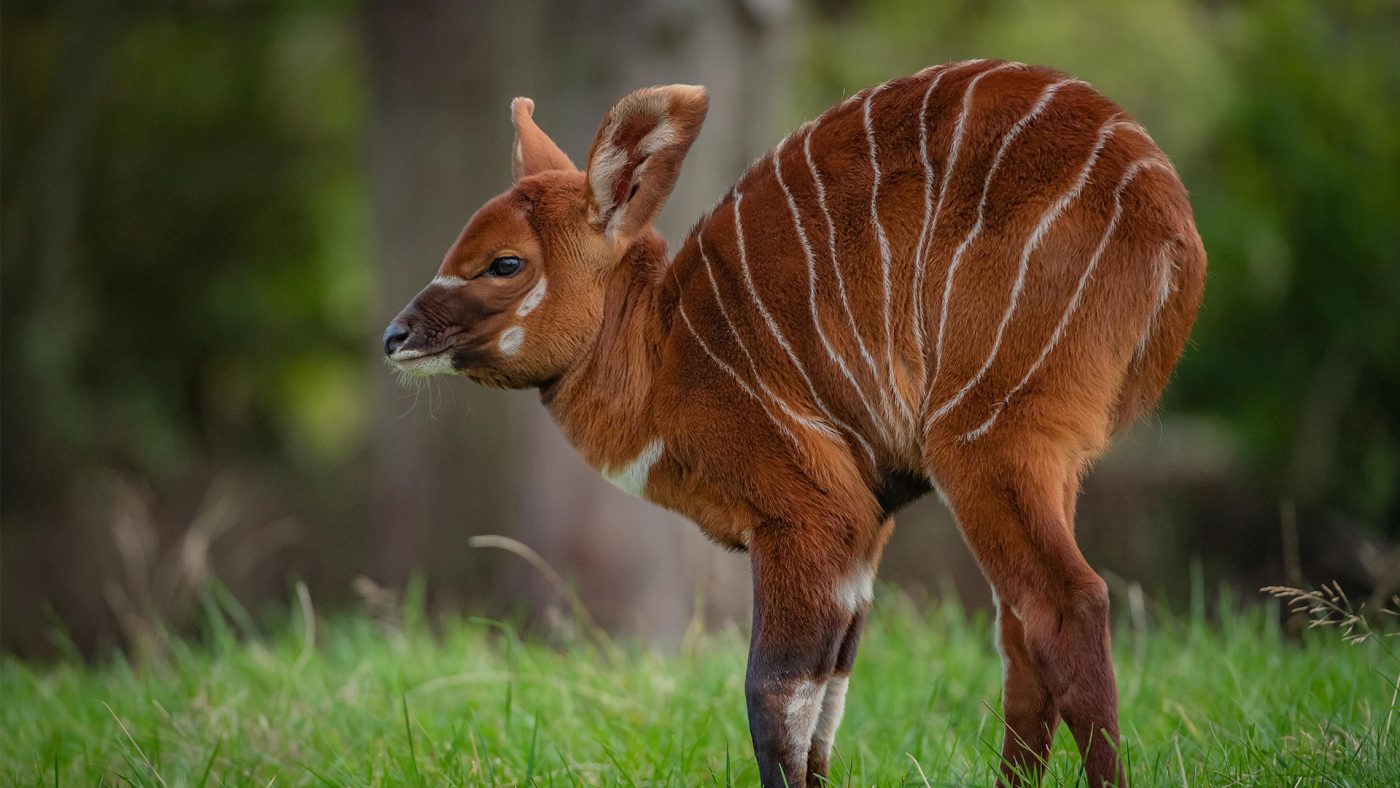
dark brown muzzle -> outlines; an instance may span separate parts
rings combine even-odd
[[[411,331],[407,324],[396,319],[387,326],[382,336],[385,356],[391,356],[397,351],[408,341]]]

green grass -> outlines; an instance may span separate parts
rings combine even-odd
[[[474,619],[445,620],[431,628],[413,617],[392,630],[364,617],[344,617],[308,626],[295,615],[278,635],[237,638],[219,624],[200,646],[171,640],[162,658],[139,667],[119,658],[94,667],[71,661],[45,667],[0,658],[0,776],[15,784],[261,785],[274,784],[575,785],[750,785],[756,782],[743,706],[744,635],[734,631],[691,636],[679,650],[664,651],[629,642],[551,644],[519,637],[509,625]],[[1400,779],[1400,711],[1394,710],[1395,640],[1345,644],[1335,630],[1317,630],[1289,639],[1275,623],[1276,607],[1263,605],[1210,623],[1161,616],[1149,627],[1143,615],[1125,617],[1114,632],[1126,753],[1136,785],[1395,785]],[[946,603],[923,611],[886,588],[863,642],[833,767],[833,782],[851,786],[990,784],[997,764],[999,668],[987,617]],[[1047,785],[1082,783],[1071,741],[1062,729],[1048,771]]]

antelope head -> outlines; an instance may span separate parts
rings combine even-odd
[[[383,334],[384,353],[395,367],[412,375],[461,374],[483,384],[508,388],[536,387],[559,377],[583,356],[594,341],[602,323],[605,279],[636,244],[657,241],[652,223],[676,181],[683,158],[699,132],[708,106],[703,87],[677,85],[639,90],[622,99],[605,117],[591,147],[586,171],[581,172],[532,119],[533,101],[519,97],[511,103],[515,137],[512,161],[513,187],[482,205],[447,252],[434,278],[391,322]]]

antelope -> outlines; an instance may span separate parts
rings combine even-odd
[[[1081,476],[1114,435],[1155,404],[1182,350],[1203,293],[1205,257],[1184,186],[1143,127],[1086,83],[1046,68],[977,59],[938,66],[858,92],[795,131],[749,168],[671,256],[653,225],[708,111],[705,89],[685,84],[646,88],[627,95],[603,118],[582,172],[534,122],[531,99],[512,101],[514,185],[476,211],[428,284],[389,325],[382,340],[390,363],[414,375],[455,374],[495,387],[534,389],[571,444],[614,485],[693,519],[711,540],[751,558],[755,601],[745,691],[752,742],[763,786],[824,783],[879,560],[898,508],[936,488],[997,596],[996,635],[1004,666],[1002,784],[1038,784],[1058,723],[1066,722],[1092,785],[1123,784],[1106,585],[1077,549],[1073,524]]]

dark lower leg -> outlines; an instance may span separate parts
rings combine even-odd
[[[1083,757],[1086,774],[1091,786],[1126,785],[1126,779],[1118,755],[1120,745],[1117,718],[1117,693],[1109,646],[1108,596],[1103,581],[1092,573],[1081,582],[1072,584],[1069,592],[1062,595],[1051,618],[1047,615],[1028,631],[1027,642],[1035,656],[1054,699],[1055,707],[1072,733]]]
[[[1050,690],[1044,682],[1039,668],[1028,649],[1019,619],[1006,603],[1000,603],[998,611],[998,640],[1003,659],[1003,715],[1006,728],[1002,752],[1002,775],[999,783],[1008,786],[1033,786],[1039,784],[1059,719]]]
[[[791,524],[774,524],[762,533],[756,531],[750,546],[754,575],[754,622],[745,687],[750,729],[763,787],[804,786],[817,776],[808,772],[813,741],[823,720],[831,678],[850,628],[854,612],[842,602],[849,596],[847,578],[852,556],[832,555],[831,545],[804,536]],[[816,765],[825,768],[824,755]]]
[[[1014,435],[1001,448],[984,444],[975,464],[965,455],[950,455],[930,474],[940,481],[965,538],[983,570],[1019,624],[1024,645],[1043,686],[1049,690],[1054,709],[1071,730],[1081,750],[1090,786],[1122,784],[1123,774],[1118,760],[1117,695],[1107,643],[1108,603],[1104,582],[1092,571],[1075,544],[1070,521],[1076,485],[1072,483],[1073,464],[1060,458],[1056,445],[1031,435]],[[1026,740],[1030,753],[1039,752],[1038,731],[1045,716],[1033,682],[1009,667],[1010,676],[1026,693],[1008,691],[1010,736]]]
[[[812,786],[822,785],[829,772],[829,761],[837,730],[844,712],[846,694],[850,675],[865,619],[865,610],[861,609],[854,615],[839,648],[834,669],[826,684],[822,705],[809,750],[807,770],[807,785]]]

